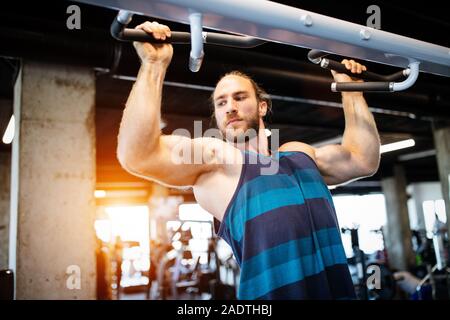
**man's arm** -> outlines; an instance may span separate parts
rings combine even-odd
[[[204,139],[191,139],[186,137],[161,134],[160,128],[162,87],[166,71],[172,58],[173,50],[171,44],[160,44],[140,43],[134,42],[135,48],[141,60],[141,68],[126,104],[119,131],[118,140],[117,156],[122,167],[132,174],[173,186],[184,186],[193,185],[198,177],[203,173],[217,169],[218,165],[214,163],[214,154],[209,155],[209,162],[194,164],[192,157],[184,163],[180,163],[174,154],[176,150],[189,150],[192,155],[197,154],[205,155],[213,149],[204,149],[205,145]],[[147,22],[137,27],[151,34],[157,39],[163,39],[171,35],[168,27],[155,23]]]
[[[329,145],[314,149],[316,162],[327,184],[334,185],[341,184],[359,178],[370,176],[376,173],[378,169],[380,158],[380,142],[378,133],[373,116],[369,110],[366,102],[361,93],[343,93],[342,98],[345,117],[345,128],[341,145]]]
[[[315,161],[326,183],[330,185],[335,185],[345,183],[360,178],[373,175],[378,169],[380,158],[380,141],[378,132],[375,121],[361,92],[342,92],[342,98],[345,120],[345,128],[341,145],[329,145],[317,148],[314,148],[305,144],[294,142],[283,147],[291,150],[295,149],[303,151],[310,155]],[[366,68],[350,59],[350,61],[344,60],[347,69],[351,69],[353,73],[359,73]],[[337,82],[350,82],[353,80],[349,76],[337,73],[333,71],[333,76]]]

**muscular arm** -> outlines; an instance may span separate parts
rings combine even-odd
[[[279,149],[286,150],[297,150],[302,151],[310,155],[315,161],[326,183],[330,185],[335,185],[345,183],[360,178],[373,175],[378,169],[380,158],[380,140],[375,121],[362,94],[358,92],[342,92],[342,100],[345,119],[345,128],[343,136],[343,142],[339,145],[329,145],[317,148],[298,142],[292,142],[284,145]],[[353,61],[344,60],[346,67],[355,73],[359,73],[366,68]],[[333,72],[336,81],[341,82],[346,82],[353,80],[346,75]]]
[[[160,110],[163,80],[165,75],[166,68],[160,65],[153,65],[142,63],[138,76],[127,101],[120,126],[118,138],[118,158],[121,163],[127,165],[137,162],[147,157],[158,149],[161,135],[160,126]]]
[[[345,119],[345,128],[343,138],[341,145],[331,145],[325,146],[315,149],[315,159],[317,164],[327,183],[332,185],[339,184],[359,178],[373,175],[378,169],[380,158],[380,142],[378,133],[373,116],[369,110],[366,101],[361,93],[343,93],[342,97]]]
[[[212,150],[203,147],[207,144],[201,139],[191,139],[186,137],[162,135],[160,128],[162,87],[166,71],[172,56],[172,48],[169,44],[159,45],[152,45],[148,43],[134,43],[142,62],[141,67],[135,83],[128,98],[119,130],[117,155],[122,167],[132,174],[168,185],[177,186],[193,185],[201,173],[216,169],[218,165],[214,163],[214,154],[209,155],[209,163],[201,162],[195,165],[192,159],[184,158],[184,162],[173,156],[176,151],[183,150],[187,153],[204,155]],[[146,32],[153,32],[155,38],[161,37],[167,27],[157,24],[147,24],[140,25]]]

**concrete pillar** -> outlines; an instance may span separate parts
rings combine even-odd
[[[381,183],[386,202],[387,222],[385,232],[385,239],[390,267],[400,270],[407,270],[409,266],[413,265],[415,261],[414,253],[412,249],[411,234],[407,204],[406,180],[403,168],[397,164],[394,168],[394,176],[382,179]]]
[[[11,161],[11,152],[0,152],[0,270],[7,269],[8,267],[9,236],[10,210],[10,183]]]
[[[16,132],[13,142],[11,200],[10,265],[16,273],[16,299],[96,299],[96,275],[95,252],[96,244],[94,227],[95,205],[94,193],[95,187],[95,127],[94,123],[95,89],[95,76],[91,69],[45,64],[24,61],[15,87],[14,102],[14,112],[16,120]]]
[[[440,126],[435,124],[433,129],[434,135],[434,139],[436,151],[436,155],[443,197],[445,204],[447,219],[447,227],[450,231],[450,190],[449,186],[450,182],[450,127],[448,124],[445,126]]]
[[[10,186],[11,164],[11,151],[7,146],[3,146],[4,151],[0,151],[0,270],[8,268],[9,234],[10,212]],[[2,138],[10,119],[12,112],[13,104],[11,99],[4,99],[0,98],[0,138]],[[0,144],[2,144],[1,140]]]

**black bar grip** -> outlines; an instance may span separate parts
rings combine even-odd
[[[352,77],[364,80],[379,81],[389,82],[397,80],[405,76],[405,70],[402,70],[390,75],[382,75],[368,71],[364,71],[360,74],[356,74],[347,69],[344,64],[338,62],[324,57],[330,54],[317,50],[310,50],[308,53],[308,59],[312,62],[316,64],[320,64],[320,67],[346,74]]]
[[[118,40],[127,42],[136,41],[140,42],[159,43],[184,44],[191,44],[191,34],[187,32],[181,32],[171,31],[171,37],[168,37],[164,40],[156,39],[151,35],[142,30],[126,28],[127,27],[116,19],[112,23],[110,31],[113,37]],[[203,43],[242,48],[252,48],[266,43],[266,41],[252,37],[231,35],[210,32],[206,32]]]
[[[111,35],[116,39],[120,41],[130,42],[133,41],[143,42],[158,43],[186,44],[189,44],[191,40],[190,34],[186,32],[171,32],[171,37],[164,40],[156,39],[151,35],[142,30],[125,28],[125,25],[119,22],[115,19],[111,25]]]
[[[322,67],[330,70],[334,70],[340,73],[344,73],[352,77],[364,80],[381,81],[387,81],[385,76],[381,75],[371,72],[367,71],[363,71],[360,73],[352,73],[351,70],[347,69],[345,65],[336,61],[324,58],[321,62]]]
[[[207,32],[205,39],[205,43],[208,44],[218,45],[231,47],[244,48],[252,48],[261,45],[267,42],[260,39],[247,36],[240,36],[224,34],[219,33]]]
[[[336,92],[351,91],[369,91],[386,92],[393,91],[392,82],[341,82],[339,83],[332,83],[332,91]]]
[[[408,69],[404,69],[404,70],[399,71],[390,75],[384,76],[385,79],[383,80],[388,81],[394,81],[402,78],[403,77],[407,76],[410,73],[406,73],[406,70],[410,71]]]

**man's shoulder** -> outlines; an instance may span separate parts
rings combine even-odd
[[[278,151],[281,152],[302,152],[306,154],[311,157],[314,161],[316,161],[315,150],[311,145],[297,141],[291,141],[285,143],[279,147]]]
[[[241,165],[243,160],[240,150],[235,147],[227,142],[217,138],[211,137],[201,137],[193,139],[195,144],[202,147],[203,160],[207,162],[214,163],[221,165],[228,165],[226,166],[220,166],[223,167],[229,167],[229,165]]]

